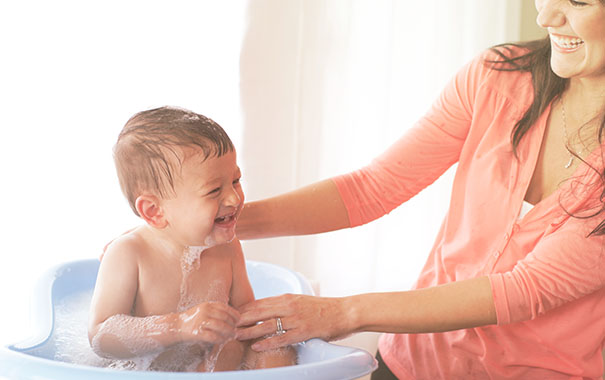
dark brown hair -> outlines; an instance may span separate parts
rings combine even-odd
[[[543,39],[521,43],[512,43],[493,46],[491,49],[499,58],[485,61],[492,69],[502,71],[519,71],[531,73],[534,95],[534,100],[523,116],[515,125],[511,134],[511,141],[515,154],[520,141],[527,132],[535,123],[551,102],[559,98],[567,87],[568,79],[559,77],[553,72],[550,64],[551,48],[550,38],[548,36]],[[605,211],[605,168],[599,169],[592,167],[599,174],[602,190],[600,197],[601,207],[596,211],[581,218],[589,218],[597,216]],[[589,235],[605,235],[605,219],[598,226],[591,231]],[[598,140],[601,145],[605,129],[605,116],[598,130]],[[523,54],[514,56],[512,48],[520,48]],[[570,150],[570,153],[581,159],[576,153]],[[605,4],[605,0],[600,1]]]
[[[135,214],[139,215],[135,206],[135,200],[144,191],[149,191],[161,197],[166,197],[173,193],[175,173],[180,167],[186,157],[183,148],[198,148],[204,159],[214,156],[218,157],[235,150],[232,142],[224,130],[214,121],[202,115],[181,108],[171,107],[161,107],[137,113],[129,119],[123,128],[113,149],[114,159],[121,188]]]

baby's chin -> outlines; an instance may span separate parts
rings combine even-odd
[[[204,244],[203,245],[209,248],[215,246],[225,244],[232,242],[235,238],[236,236],[234,231],[230,233],[221,233],[217,236],[213,234],[209,236],[204,240]]]

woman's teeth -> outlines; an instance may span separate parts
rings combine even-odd
[[[575,48],[579,46],[585,42],[582,39],[578,38],[573,38],[557,36],[551,35],[551,37],[556,44],[564,48],[571,49]]]

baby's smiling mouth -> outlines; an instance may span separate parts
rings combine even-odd
[[[215,218],[214,222],[217,224],[229,224],[233,222],[235,220],[236,216],[236,212],[235,212],[219,217]]]

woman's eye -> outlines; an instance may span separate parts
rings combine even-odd
[[[587,5],[587,3],[573,0],[569,0],[570,4],[573,6],[577,7],[581,7]]]

